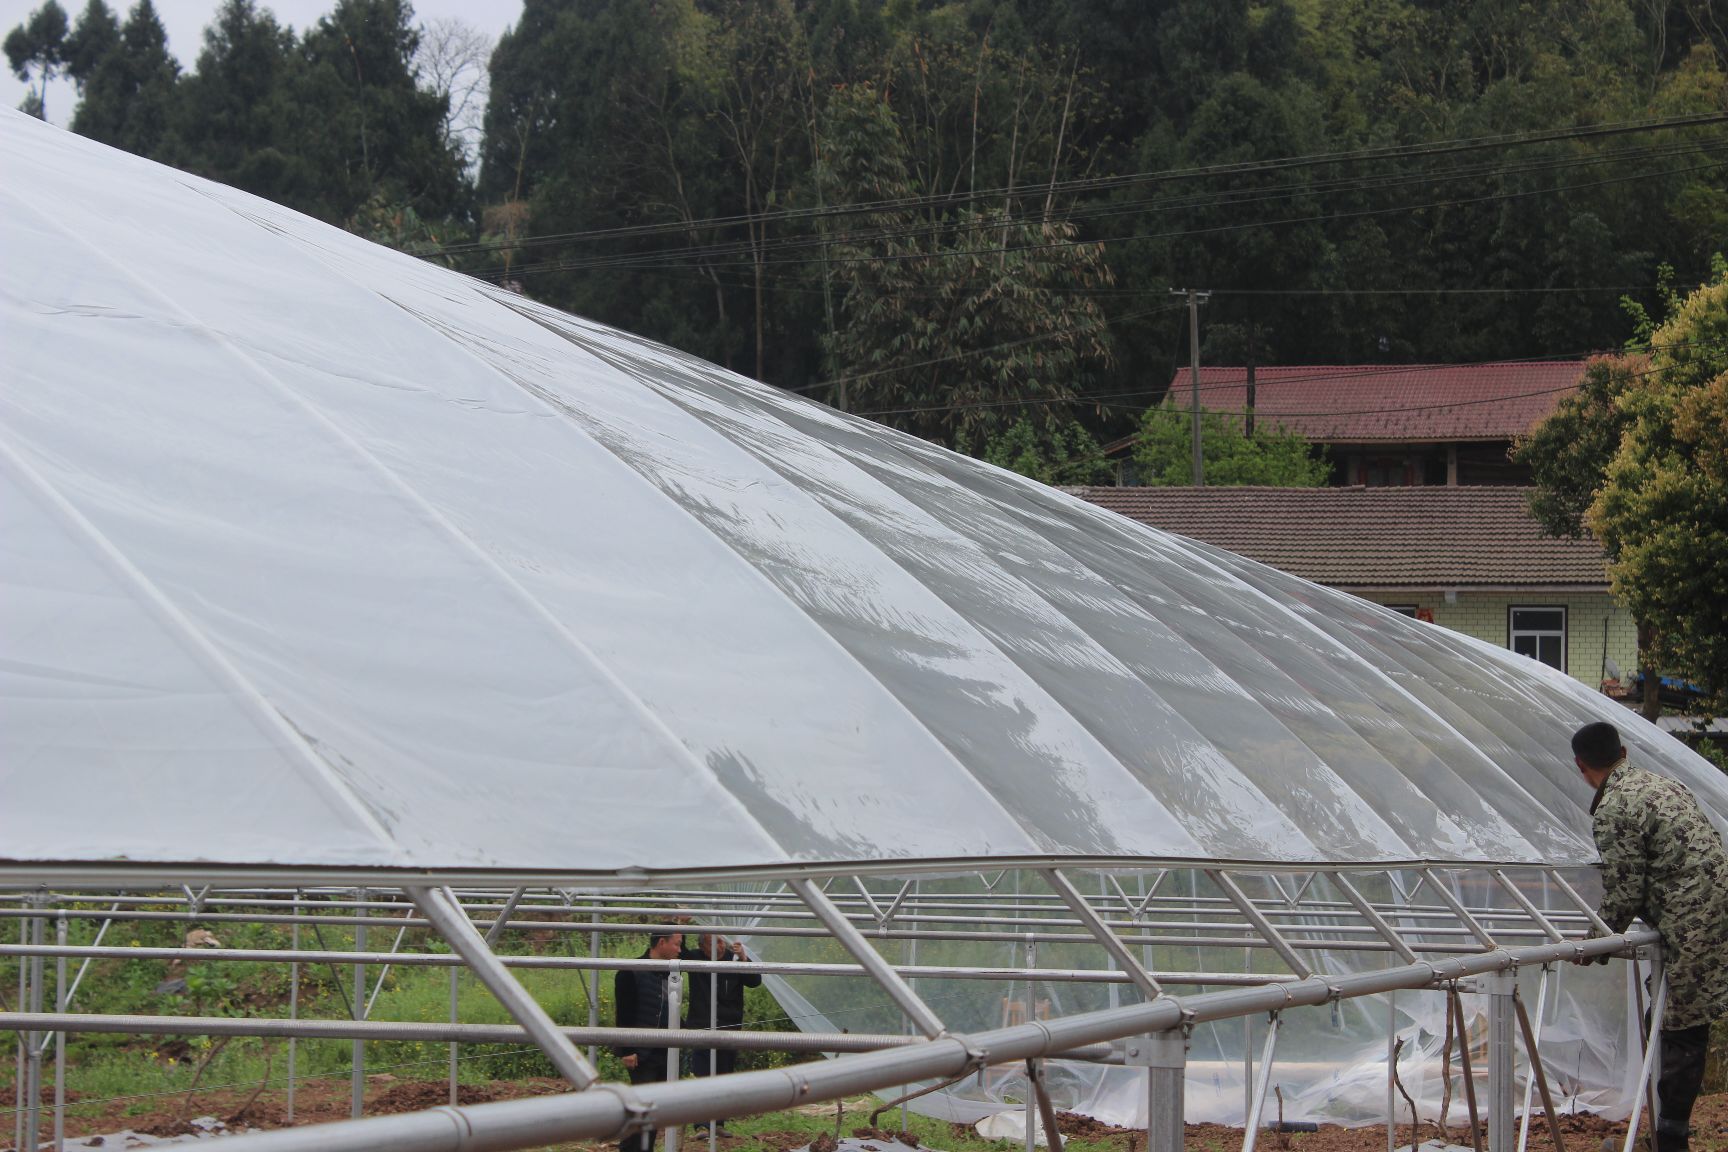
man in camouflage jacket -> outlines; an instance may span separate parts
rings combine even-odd
[[[1689,1147],[1690,1116],[1703,1079],[1711,1021],[1728,1013],[1728,850],[1691,792],[1677,782],[1630,765],[1618,732],[1610,723],[1598,722],[1580,728],[1571,740],[1576,762],[1586,780],[1598,789],[1591,806],[1594,838],[1602,857],[1604,894],[1598,915],[1615,934],[1623,931],[1638,917],[1660,935],[1668,992],[1661,1028],[1661,1063],[1656,1152],[1682,1152]]]

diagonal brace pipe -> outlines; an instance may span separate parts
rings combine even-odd
[[[948,1034],[945,1025],[892,966],[886,961],[817,884],[805,877],[789,880],[790,886],[843,947],[857,959],[867,972],[889,995],[918,1029],[930,1040]]]
[[[1055,869],[1042,869],[1041,875],[1050,888],[1073,910],[1087,929],[1149,999],[1154,999],[1163,994],[1162,988],[1156,980],[1133,956],[1129,948],[1112,930],[1061,872]]]
[[[560,1075],[581,1090],[599,1080],[599,1073],[489,948],[449,888],[410,887],[405,890],[426,917],[535,1042],[544,1051]]]
[[[1266,916],[1261,912],[1227,873],[1220,869],[1206,869],[1205,873],[1224,893],[1260,935],[1298,976],[1305,979],[1313,975],[1313,971],[1301,958]]]

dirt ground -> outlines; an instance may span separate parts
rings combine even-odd
[[[219,1090],[163,1100],[147,1112],[132,1111],[138,1102],[121,1100],[86,1104],[66,1121],[67,1137],[118,1132],[127,1129],[165,1137],[191,1132],[190,1119],[213,1115],[236,1127],[275,1128],[286,1124],[285,1102],[280,1089],[254,1097],[250,1091]],[[1345,1128],[1327,1125],[1314,1132],[1290,1133],[1263,1132],[1257,1146],[1263,1152],[1382,1152],[1386,1147],[1385,1127]],[[368,1077],[366,1115],[407,1112],[449,1103],[445,1081],[399,1080],[386,1074]],[[296,1089],[296,1125],[345,1120],[349,1114],[349,1086],[346,1081],[308,1081]],[[1625,1126],[1587,1115],[1561,1117],[1564,1152],[1616,1152],[1624,1140]],[[1693,1152],[1728,1152],[1728,1093],[1701,1098],[1694,1116]],[[718,1141],[727,1152],[784,1152],[811,1143],[812,1132],[774,1129],[771,1120]],[[1143,1152],[1144,1133],[1107,1126],[1087,1117],[1062,1114],[1063,1137],[1109,1147],[1114,1152]],[[467,1104],[559,1093],[565,1088],[560,1080],[546,1079],[501,1081],[460,1086],[459,1102]],[[1187,1152],[1230,1152],[1241,1147],[1242,1130],[1218,1125],[1202,1124],[1187,1126]],[[1530,1134],[1529,1152],[1555,1152],[1547,1127],[1538,1116]],[[953,1143],[977,1147],[982,1141],[967,1127],[953,1126]],[[1444,1138],[1455,1144],[1470,1145],[1467,1126],[1455,1122]],[[848,1121],[844,1131],[856,1136],[888,1138],[898,1133],[861,1128]],[[1417,1142],[1442,1136],[1435,1125],[1423,1123]],[[573,1143],[562,1147],[587,1152],[610,1146],[597,1143]],[[1398,1127],[1397,1143],[1410,1143],[1408,1125]],[[44,1134],[51,1132],[51,1115],[44,1108]],[[945,1142],[926,1133],[925,1142],[942,1148]],[[706,1137],[689,1142],[693,1150],[706,1147]],[[998,1142],[1003,1149],[1018,1148],[1015,1142]]]

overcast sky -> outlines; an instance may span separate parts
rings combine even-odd
[[[217,8],[220,0],[153,0],[167,32],[169,49],[186,72],[193,68],[202,45],[202,31]],[[458,17],[494,38],[519,17],[523,0],[414,0],[415,15],[421,20]],[[261,0],[259,7],[273,11],[279,21],[301,30],[334,7],[335,0]],[[48,119],[63,126],[68,122],[77,97],[70,83],[62,80],[50,86],[47,98]],[[41,0],[0,0],[0,38],[25,19]],[[24,98],[28,87],[7,68],[0,68],[0,104],[16,108]],[[74,24],[87,0],[58,0]],[[110,6],[123,16],[133,0],[107,0]]]

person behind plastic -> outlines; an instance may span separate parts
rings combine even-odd
[[[744,989],[761,985],[761,975],[753,972],[733,974],[693,971],[690,976],[690,999],[684,1027],[688,1029],[738,1029],[742,1026],[744,1011]],[[727,940],[714,932],[698,936],[699,947],[682,952],[683,959],[740,962],[749,959],[741,942]],[[690,1053],[690,1069],[696,1077],[727,1074],[735,1070],[737,1054],[735,1048],[694,1049]],[[706,1122],[695,1125],[698,1130],[706,1130]],[[727,1134],[722,1126],[717,1133]]]
[[[614,976],[615,1026],[621,1028],[665,1028],[669,1026],[669,972],[619,970]],[[667,1078],[669,1047],[616,1046],[613,1050],[628,1071],[631,1084],[662,1082]],[[649,946],[641,958],[666,961],[679,958],[684,936],[676,932],[656,932],[649,935]],[[647,1128],[619,1143],[620,1152],[652,1152],[657,1134],[654,1128]]]

